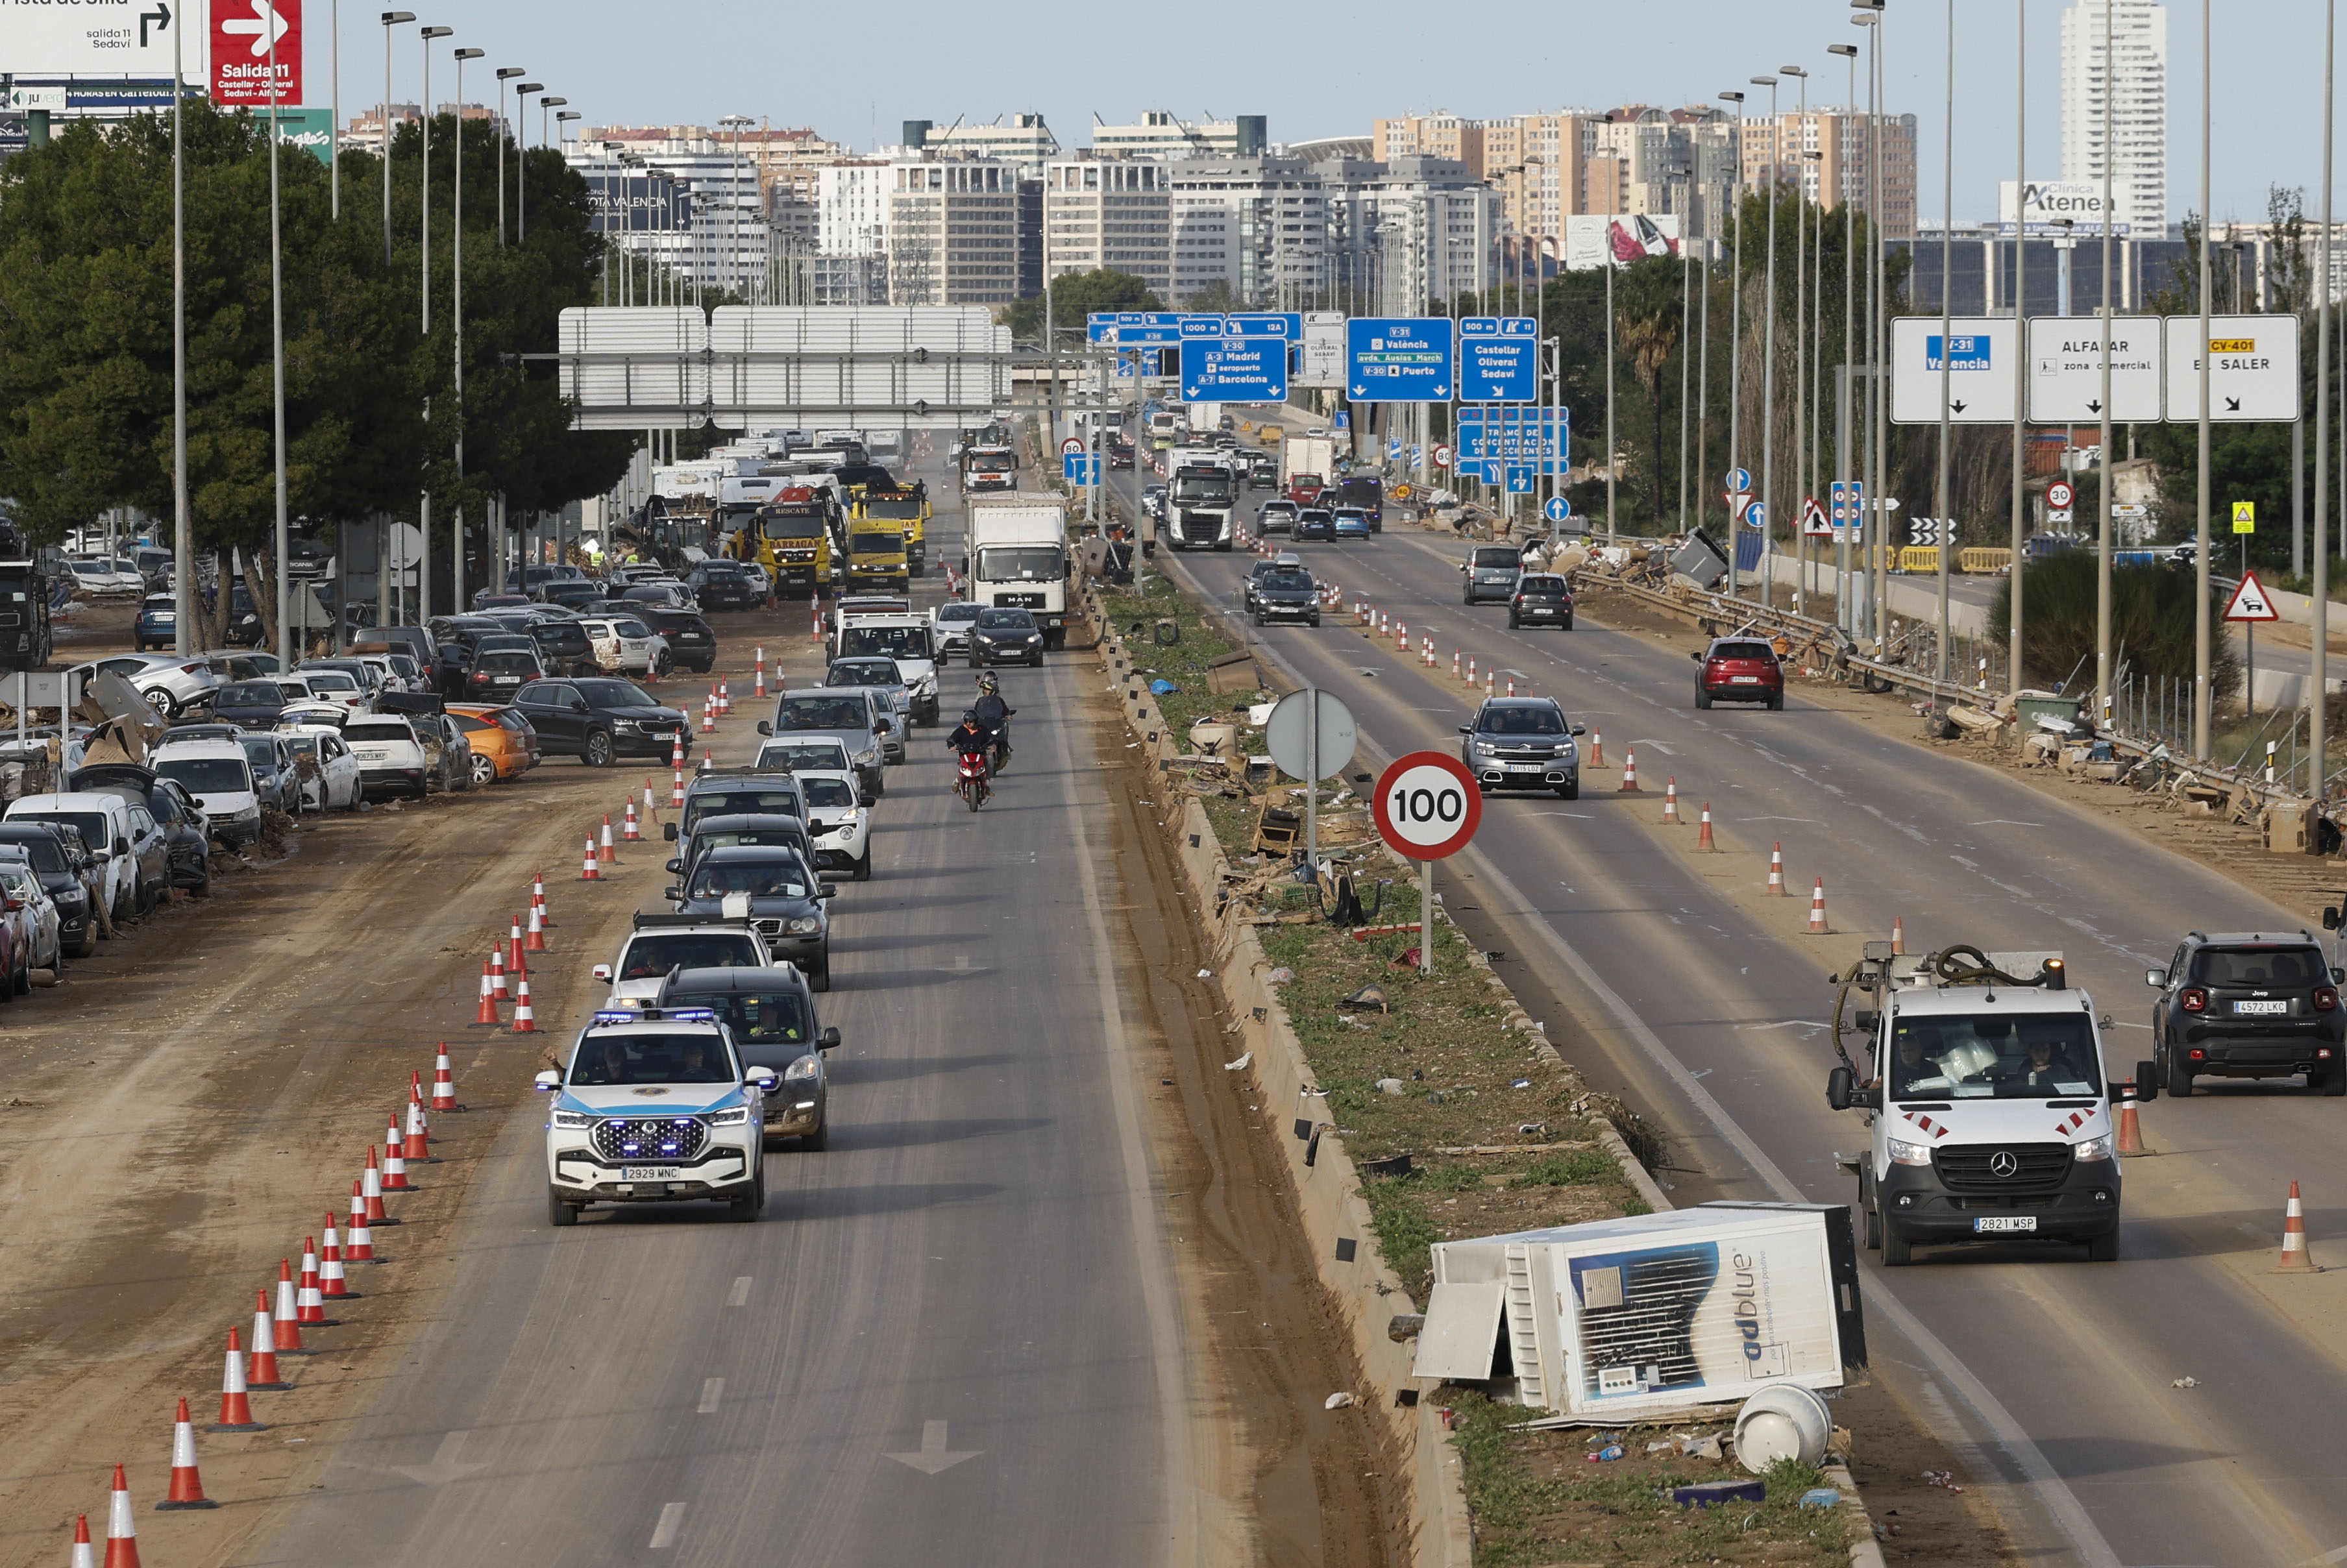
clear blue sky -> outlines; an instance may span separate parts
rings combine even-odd
[[[1159,107],[1188,118],[1263,113],[1276,142],[1368,131],[1375,118],[1436,108],[1481,118],[1540,109],[1700,100],[1792,63],[1812,69],[1812,96],[1841,101],[1849,77],[1826,46],[1861,38],[1844,0],[1483,0],[1449,6],[1364,0],[1346,7],[1199,0],[1174,6],[911,0],[824,12],[754,0],[506,0],[492,8],[425,4],[418,16],[458,27],[437,58],[436,97],[447,95],[446,49],[457,43],[487,48],[487,65],[520,64],[595,123],[711,122],[730,112],[807,127],[863,149],[896,140],[903,118],[986,121],[1019,110],[1041,110],[1064,147],[1081,146],[1093,112],[1116,124]],[[2217,14],[2214,209],[2220,219],[2262,217],[2268,184],[2317,184],[2322,7],[2316,0],[2235,0]],[[2016,0],[1957,0],[1955,210],[1959,220],[1994,217],[1996,181],[2013,175]],[[1948,0],[1889,0],[1890,108],[1920,116],[1921,205],[1932,217],[1941,207]],[[2169,4],[2170,220],[2198,206],[2200,4]],[[2028,0],[2031,178],[2058,178],[2058,26],[2064,0]],[[354,112],[381,91],[381,31],[373,7],[344,7],[344,112]],[[395,94],[415,97],[418,46],[407,26],[394,55]],[[323,54],[323,0],[306,0],[311,46]],[[323,100],[322,59],[312,66],[312,102]]]

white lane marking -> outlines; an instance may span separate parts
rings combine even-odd
[[[968,974],[970,969],[970,959],[968,954],[955,954],[951,971],[957,974]]]
[[[712,1378],[704,1380],[697,1413],[703,1414],[714,1413],[718,1409],[724,1383],[723,1378]]]
[[[673,1546],[679,1533],[685,1507],[684,1502],[673,1501],[663,1505],[649,1544],[651,1549],[659,1550]]]
[[[746,1305],[752,1283],[752,1276],[738,1276],[733,1282],[725,1305],[731,1307],[739,1307]]]
[[[2029,828],[2043,827],[2045,824],[2017,821],[2010,819],[1991,819],[1986,821],[1973,823],[1968,825],[2013,825]]]
[[[1634,745],[1647,745],[1668,755],[1676,756],[1676,747],[1658,740],[1642,737],[1628,743]]]
[[[891,1452],[883,1455],[932,1476],[978,1455],[980,1450],[948,1451],[947,1448],[948,1421],[941,1419],[925,1420],[919,1450],[916,1453]]]

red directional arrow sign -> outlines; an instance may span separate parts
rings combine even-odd
[[[210,0],[213,100],[219,105],[267,107],[272,101],[271,69],[273,56],[275,71],[275,101],[281,108],[303,103],[301,0]]]
[[[1418,752],[1402,756],[1386,769],[1376,784],[1371,804],[1376,825],[1384,841],[1398,853],[1414,861],[1431,861],[1448,857],[1467,846],[1480,824],[1482,799],[1473,774],[1456,758],[1436,752]]]

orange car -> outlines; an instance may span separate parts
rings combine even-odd
[[[466,734],[472,749],[474,783],[482,785],[518,776],[540,762],[541,751],[537,732],[516,708],[505,704],[448,703],[446,711]]]

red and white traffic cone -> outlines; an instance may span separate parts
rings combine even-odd
[[[594,838],[591,835],[586,839],[580,880],[600,880]]]
[[[763,646],[759,645],[755,651],[755,679],[753,694],[754,699],[764,699],[768,694],[765,681],[765,663]]]
[[[511,1032],[518,1034],[538,1032],[530,1002],[528,982],[525,979],[520,985],[511,1025]]]
[[[1400,649],[1407,651],[1409,641],[1409,631],[1406,622],[1396,622],[1394,641]]]
[[[1675,775],[1666,775],[1666,790],[1663,815],[1663,822],[1676,825],[1681,822],[1677,802]]]
[[[706,774],[714,767],[713,755],[710,748],[704,747],[702,753],[701,761],[696,770],[696,774]]]
[[[1465,681],[1471,687],[1476,683],[1478,678],[1476,659],[1471,655],[1468,658]]]
[[[1460,679],[1462,671],[1462,655],[1460,651],[1454,647],[1452,674],[1453,679]]]
[[[464,1109],[456,1101],[451,1063],[445,1042],[441,1042],[436,1060],[434,1084],[429,1104],[430,1110],[456,1112]]]
[[[497,997],[494,990],[490,965],[485,962],[482,976],[477,1017],[471,1027],[494,1029],[499,1025]]]
[[[337,1301],[359,1298],[361,1295],[349,1287],[341,1251],[340,1239],[333,1214],[325,1214],[321,1245],[320,1287],[323,1299]]]
[[[1895,916],[1891,940],[1891,950],[1893,956],[1903,956],[1906,950],[1904,941],[1903,918]]]
[[[1717,847],[1714,836],[1712,818],[1707,801],[1701,807],[1697,852],[1716,852]]]
[[[86,1514],[77,1514],[74,1540],[68,1568],[99,1568]],[[130,1563],[136,1563],[134,1542]]]
[[[1516,680],[1514,675],[1512,671],[1507,680],[1506,686],[1506,695],[1512,699],[1516,695]],[[1594,762],[1591,765],[1602,765]]]
[[[1822,877],[1819,876],[1815,882],[1812,902],[1806,929],[1808,935],[1818,936],[1829,934]]]
[[[1608,765],[1604,760],[1603,745],[1602,727],[1593,727],[1591,757],[1587,765],[1594,769],[1604,769]],[[1513,694],[1512,680],[1510,695]]]
[[[682,736],[682,730],[673,733],[671,763],[672,768],[682,768],[685,758],[685,747]]]
[[[1625,748],[1625,757],[1622,779],[1616,793],[1639,793],[1635,757],[1635,745]]]
[[[558,925],[552,918],[541,871],[534,876],[532,897],[533,905],[538,909],[542,925],[548,929]]]
[[[297,1311],[302,1325],[313,1327],[333,1327],[337,1321],[327,1317],[323,1304],[322,1265],[317,1242],[313,1238],[305,1235],[297,1293]]]
[[[657,820],[657,804],[651,779],[647,775],[643,782],[642,791],[644,819],[649,820]]]
[[[2137,1085],[2130,1078],[2118,1083],[2121,1096],[2118,1110],[2116,1151],[2121,1156],[2141,1155],[2150,1152],[2143,1141],[2139,1122],[2139,1111]]]
[[[367,1157],[360,1176],[363,1195],[365,1200],[364,1213],[372,1225],[390,1225],[399,1223],[387,1214],[383,1197],[382,1173],[377,1163],[375,1146],[370,1143],[367,1149]]]
[[[811,641],[822,641],[823,633],[822,612],[819,600],[811,599]]]
[[[395,1112],[386,1123],[386,1140],[384,1147],[383,1190],[387,1193],[405,1192],[417,1190],[406,1173],[404,1155],[404,1136],[398,1115]]]
[[[406,1111],[402,1153],[405,1160],[411,1165],[441,1162],[429,1153],[428,1121],[420,1097],[412,1097]]]
[[[1496,688],[1496,668],[1486,671],[1484,680],[1485,694],[1487,698],[1494,694]]]
[[[510,996],[502,944],[493,943],[488,967],[491,981],[490,995],[497,1002],[507,1001]]]
[[[208,1510],[220,1505],[205,1497],[198,1467],[194,1429],[186,1398],[178,1400],[174,1424],[169,1484],[166,1499],[155,1505],[158,1512]],[[77,1541],[86,1541],[86,1524]]]
[[[641,843],[641,837],[634,801],[631,795],[625,803],[621,835],[621,843]]]
[[[1768,896],[1785,897],[1787,893],[1784,880],[1781,843],[1773,843],[1768,882],[1765,891]]]
[[[524,940],[524,952],[543,952],[548,950],[543,933],[542,911],[534,904],[529,910]]]
[[[719,711],[720,717],[730,717],[731,712],[730,693],[730,682],[721,679],[718,689]]]
[[[361,1179],[354,1179],[351,1197],[348,1238],[343,1249],[344,1264],[374,1263],[378,1261],[373,1249],[371,1227],[366,1223],[366,1204]]]
[[[239,1329],[231,1328],[226,1354],[220,1419],[208,1429],[213,1431],[259,1431],[266,1428],[254,1420],[249,1399],[245,1361]],[[113,1562],[112,1531],[109,1534],[108,1562]]]
[[[699,733],[705,735],[714,733],[716,727],[713,711],[713,698],[703,699]]]
[[[610,816],[607,812],[602,817],[600,831],[600,842],[597,851],[597,858],[600,864],[611,864],[617,860],[616,851]]]
[[[320,1353],[303,1347],[301,1335],[300,1292],[293,1277],[291,1258],[282,1258],[273,1311],[273,1318],[278,1352],[282,1356],[307,1356]]]
[[[2320,1271],[2312,1262],[2308,1247],[2299,1183],[2292,1179],[2286,1204],[2280,1259],[2276,1272],[2291,1273],[2312,1273]]]
[[[672,810],[681,810],[684,801],[685,789],[682,767],[681,762],[674,771],[671,794],[671,805]]]
[[[292,1386],[282,1378],[277,1364],[271,1305],[265,1290],[256,1290],[256,1307],[251,1332],[252,1345],[247,1387],[251,1390],[279,1391],[290,1389]]]
[[[511,918],[509,927],[507,968],[509,972],[518,973],[526,968],[525,948],[522,917],[518,914]]]
[[[1420,641],[1421,653],[1421,661],[1425,667],[1436,667],[1435,647],[1431,636],[1422,636]]]
[[[118,1463],[115,1468],[109,1500],[108,1537],[102,1568],[141,1568],[136,1538],[135,1516],[124,1467]],[[246,1430],[261,1430],[256,1426]]]

